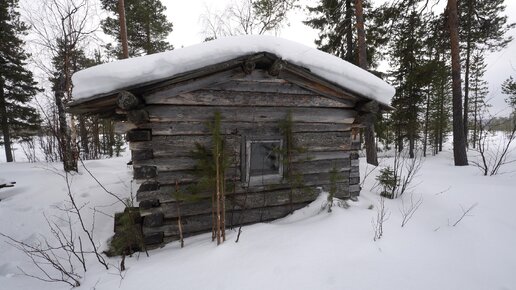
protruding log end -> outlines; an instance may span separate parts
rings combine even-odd
[[[273,62],[268,71],[269,75],[274,76],[278,76],[285,66],[285,64],[283,60],[278,59]]]
[[[255,69],[256,65],[256,63],[248,60],[249,61],[246,61],[242,64],[242,68],[245,74],[251,74],[254,69]]]
[[[118,94],[117,103],[118,107],[124,110],[132,110],[137,108],[141,103],[140,99],[130,92],[128,91],[120,91]]]
[[[132,123],[137,125],[140,124],[147,123],[149,120],[149,116],[148,112],[142,109],[138,110],[134,110],[128,111],[127,116],[127,120]]]

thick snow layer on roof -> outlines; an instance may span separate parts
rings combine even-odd
[[[117,61],[96,66],[78,72],[73,75],[73,94],[74,100],[89,98],[139,84],[176,76],[175,75],[233,59],[246,55],[262,52],[269,52],[289,62],[309,69],[312,73],[352,91],[389,106],[392,97],[395,92],[394,88],[379,78],[365,71],[360,68],[337,57],[313,48],[291,41],[271,36],[237,36],[223,38],[171,51]]]

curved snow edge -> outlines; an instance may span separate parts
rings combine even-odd
[[[73,91],[73,100],[79,100],[114,91],[138,84],[175,76],[179,74],[240,57],[244,55],[261,52],[269,52],[289,62],[309,69],[312,73],[341,86],[385,105],[390,105],[391,99],[395,92],[394,88],[376,76],[356,66],[337,57],[324,52],[293,41],[271,36],[264,36],[248,35],[227,37],[175,50],[122,60],[95,66],[75,73],[72,78],[74,86]]]

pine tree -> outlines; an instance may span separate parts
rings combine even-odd
[[[0,3],[0,123],[7,162],[12,162],[13,158],[11,148],[11,144],[14,140],[29,134],[37,129],[40,122],[38,112],[28,104],[39,90],[36,86],[38,84],[34,81],[32,72],[25,68],[26,63],[29,56],[23,49],[24,42],[21,38],[26,32],[28,28],[20,19],[20,15],[18,11],[18,0],[2,0]]]
[[[165,40],[168,35],[173,29],[173,24],[167,20],[165,13],[166,7],[162,5],[161,0],[125,0],[125,10],[129,51],[131,57],[160,52],[173,49],[173,46]],[[109,16],[101,22],[102,29],[106,34],[115,38],[117,42],[117,46],[108,45],[108,49],[112,55],[121,58],[122,54],[120,35],[120,29],[118,17]],[[118,13],[117,6],[119,1],[115,0],[101,0],[103,9],[116,14]]]
[[[464,128],[462,115],[463,111],[462,104],[461,68],[460,57],[459,34],[458,4],[457,0],[448,0],[446,10],[449,33],[450,37],[452,77],[452,87],[453,133],[453,144],[454,160],[455,166],[464,166],[468,165],[468,161],[466,153],[466,140],[464,132]]]

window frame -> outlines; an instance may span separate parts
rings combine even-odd
[[[246,136],[243,143],[242,158],[242,171],[245,172],[244,177],[244,182],[248,187],[254,186],[267,185],[280,183],[282,181],[284,173],[283,158],[280,153],[278,154],[279,160],[279,166],[277,174],[270,174],[255,176],[250,176],[251,162],[251,145],[254,143],[278,143],[279,141],[280,150],[282,150],[284,143],[283,137],[279,136]]]

